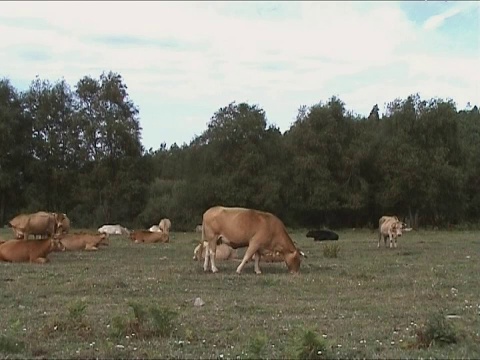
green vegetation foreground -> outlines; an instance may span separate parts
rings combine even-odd
[[[201,236],[196,233],[171,233],[171,242],[167,244],[133,244],[125,236],[111,237],[110,245],[95,252],[51,253],[49,265],[0,263],[1,302],[0,307],[0,357],[17,358],[160,358],[323,358],[406,358],[430,357],[443,358],[480,358],[480,289],[479,232],[459,231],[415,231],[401,236],[397,249],[377,248],[376,232],[358,231],[339,231],[340,241],[316,242],[306,238],[304,232],[293,232],[292,237],[309,257],[301,262],[300,276],[289,275],[284,263],[262,264],[263,275],[254,275],[252,262],[248,263],[241,276],[235,273],[238,261],[218,262],[220,274],[203,273],[202,263],[192,260],[193,250]],[[193,306],[198,296],[204,302],[204,306]],[[3,229],[1,236],[8,237],[11,229]]]

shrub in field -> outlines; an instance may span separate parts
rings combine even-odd
[[[70,304],[69,308],[68,306],[69,318],[73,321],[81,321],[83,318],[85,314],[87,306],[87,304],[83,302],[77,302]]]
[[[128,304],[132,308],[134,315],[134,319],[127,319],[117,316],[112,319],[112,327],[111,334],[115,337],[121,337],[133,334],[139,338],[146,338],[154,336],[166,337],[171,336],[175,328],[174,320],[177,315],[177,313],[166,308],[152,307],[147,308],[141,304],[132,302]]]
[[[328,358],[327,353],[327,346],[323,339],[319,338],[315,332],[308,330],[303,335],[300,345],[298,346],[297,357],[299,359],[324,359]]]
[[[46,324],[42,328],[45,334],[50,337],[54,337],[60,334],[72,335],[87,339],[93,334],[93,328],[85,318],[87,304],[83,302],[74,302],[69,305],[67,309],[68,313],[62,316],[55,316]]]
[[[16,354],[20,353],[24,351],[25,347],[24,343],[16,340],[10,337],[4,335],[0,335],[0,354],[5,354],[3,355],[12,354]]]
[[[262,358],[262,354],[266,346],[267,342],[267,338],[266,336],[261,334],[257,334],[257,335],[251,338],[248,347],[249,354],[253,356],[253,358],[258,359]]]
[[[427,348],[431,346],[438,345],[445,345],[450,344],[457,343],[459,337],[458,337],[456,329],[447,320],[443,313],[436,313],[431,315],[430,316],[426,324],[416,331],[416,346],[422,348]]]
[[[324,257],[329,258],[337,258],[339,254],[340,250],[340,246],[336,244],[325,244],[325,246],[323,248],[323,253]]]

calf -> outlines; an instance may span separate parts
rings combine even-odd
[[[169,241],[169,235],[168,233],[160,232],[153,232],[146,230],[138,230],[130,233],[130,240],[136,243],[155,243],[159,242],[164,243],[168,243]]]
[[[10,240],[0,244],[0,261],[11,262],[16,262],[45,263],[49,261],[47,257],[50,252],[57,251],[65,251],[65,246],[57,239],[34,240],[19,240],[21,239]]]
[[[231,247],[226,244],[221,244],[217,245],[216,250],[216,259],[221,260],[229,260],[237,258],[237,251]],[[194,254],[193,259],[198,260],[205,259],[206,247],[209,244],[204,240],[203,244],[199,244],[194,250]]]
[[[324,229],[322,230],[311,230],[307,232],[306,237],[310,238],[314,238],[314,241],[333,240],[338,240],[339,238],[338,234],[330,230]]]
[[[61,236],[60,240],[67,250],[71,251],[78,250],[96,251],[100,245],[109,245],[108,235],[104,233],[97,234],[75,233],[73,234],[65,234]]]

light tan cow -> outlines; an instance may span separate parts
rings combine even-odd
[[[0,261],[11,262],[45,263],[49,261],[47,257],[50,252],[57,251],[65,251],[65,247],[59,240],[51,238],[52,239],[34,240],[26,240],[20,239],[10,240],[0,244]]]
[[[108,235],[104,233],[97,234],[77,233],[71,234],[64,234],[60,236],[61,243],[65,246],[66,250],[72,251],[79,250],[96,251],[100,245],[109,245]]]
[[[153,232],[146,230],[137,230],[130,233],[130,240],[136,243],[158,243],[156,242],[164,243],[168,243],[169,241],[169,235],[168,233],[158,232]]]
[[[62,224],[64,217],[64,213],[53,213],[41,211],[31,214],[21,214],[12,219],[9,223],[11,226],[16,238],[20,238],[23,234],[23,239],[27,240],[30,235],[40,235],[40,237],[51,237],[61,230]]]
[[[256,254],[254,268],[255,274],[260,274],[259,262],[264,251],[270,251],[281,255],[291,273],[298,273],[300,266],[302,253],[296,246],[288,234],[282,221],[277,217],[270,213],[251,209],[216,206],[209,209],[203,214],[202,231],[202,241],[207,241],[207,255],[204,262],[204,271],[208,271],[210,261],[212,273],[217,273],[218,269],[215,264],[216,247],[219,240],[235,249],[243,247],[248,247],[242,260],[236,271],[239,275],[247,262]]]
[[[399,218],[395,216],[383,216],[379,219],[378,240],[378,248],[380,247],[381,239],[383,238],[386,247],[387,245],[387,236],[390,242],[389,245],[390,248],[397,248],[397,238],[402,236],[402,231],[405,225],[397,219]]]
[[[216,248],[216,256],[215,256],[217,260],[231,260],[237,258],[237,251],[231,247],[225,244],[219,244]],[[194,254],[193,259],[198,261],[205,258],[207,242],[206,241],[196,246],[194,250]]]
[[[159,223],[159,229],[164,233],[169,234],[169,232],[171,228],[171,221],[167,218],[163,218],[165,219],[161,219],[161,220]]]

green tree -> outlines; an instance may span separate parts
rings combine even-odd
[[[22,194],[25,186],[25,173],[30,158],[31,136],[31,122],[26,117],[23,109],[21,96],[11,84],[8,79],[1,79],[0,82],[0,220],[2,224],[7,220],[16,215],[24,201]]]

